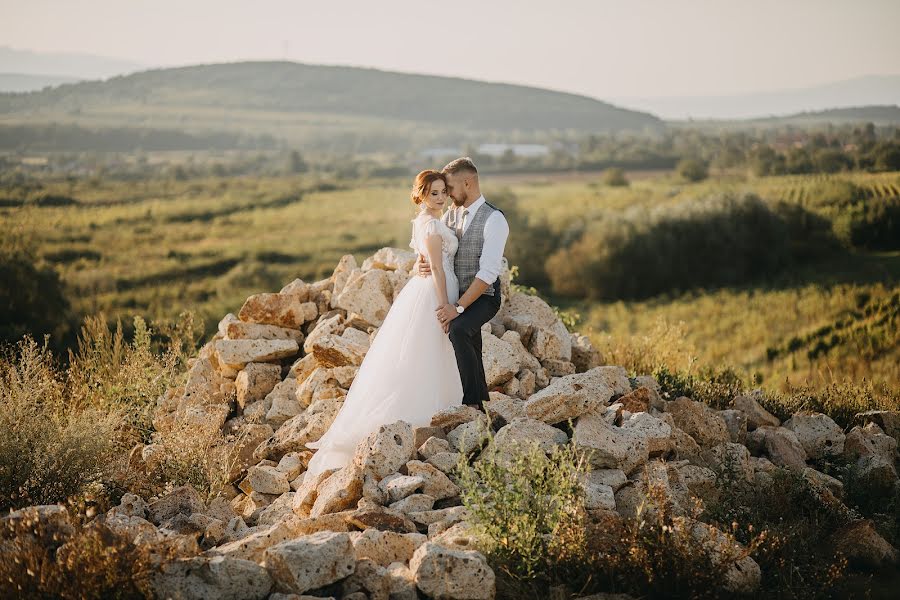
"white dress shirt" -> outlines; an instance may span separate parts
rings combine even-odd
[[[479,270],[475,276],[489,285],[493,284],[500,274],[504,249],[509,233],[509,227],[504,215],[499,211],[494,210],[485,221],[483,235],[484,241],[479,262]],[[468,213],[463,224],[463,234],[472,221],[477,211],[486,201],[482,195],[468,207]]]

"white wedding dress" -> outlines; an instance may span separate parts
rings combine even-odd
[[[371,344],[334,422],[320,440],[305,445],[317,451],[308,465],[307,478],[327,470],[342,467],[349,463],[358,442],[383,425],[404,419],[414,427],[430,425],[431,416],[440,411],[462,403],[463,392],[453,346],[436,317],[435,310],[440,304],[433,278],[412,275],[396,298]],[[412,220],[413,230],[410,248],[426,256],[425,239],[436,232],[442,236],[442,257],[449,303],[459,299],[458,283],[453,266],[458,243],[455,233],[443,222],[423,212]]]

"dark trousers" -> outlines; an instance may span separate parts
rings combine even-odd
[[[483,294],[465,309],[463,313],[450,322],[449,337],[454,349],[460,374],[463,391],[463,404],[481,406],[483,401],[489,400],[489,396],[482,358],[482,346],[481,327],[497,313],[501,303],[499,277],[494,283],[494,296]]]

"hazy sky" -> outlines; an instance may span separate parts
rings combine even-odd
[[[40,51],[81,52],[134,60],[152,67],[256,59],[286,59],[315,63],[352,65],[527,84],[588,94],[599,98],[730,94],[800,87],[865,75],[900,73],[900,0],[557,0],[549,3],[526,0],[381,0],[152,0],[80,0],[76,1],[1,0],[0,45]]]

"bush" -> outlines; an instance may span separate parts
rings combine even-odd
[[[900,249],[900,197],[894,197],[874,199],[859,203],[837,216],[834,221],[833,228],[837,238],[841,240],[846,246],[871,250],[891,251]]]
[[[128,449],[150,438],[152,411],[159,396],[182,376],[186,357],[194,351],[194,327],[190,313],[182,313],[180,322],[162,325],[166,341],[161,355],[151,351],[151,331],[139,316],[135,318],[135,337],[131,343],[125,342],[120,321],[114,334],[110,333],[102,316],[87,318],[78,341],[78,353],[70,353],[68,368],[62,371],[49,349],[46,336],[42,347],[28,334],[14,346],[4,346],[0,360],[0,508],[60,502],[75,496],[116,494],[131,482],[126,459]]]
[[[754,551],[764,537],[752,538],[746,543],[747,549],[738,549],[733,543],[733,537],[726,533],[731,528],[725,528],[718,540],[707,545],[695,535],[695,529],[704,527],[699,520],[701,506],[685,507],[688,514],[683,514],[677,509],[663,483],[647,476],[646,470],[642,478],[648,494],[639,507],[636,517],[626,521],[618,543],[610,547],[602,532],[590,533],[591,556],[595,558],[598,574],[612,582],[614,588],[643,598],[658,599],[683,598],[730,598],[736,595],[723,589],[726,574],[735,563]]]
[[[105,411],[90,407],[80,409],[71,404],[63,376],[55,366],[45,338],[43,346],[39,346],[30,336],[26,336],[15,348],[5,347],[0,362],[0,509],[58,502],[87,491],[90,486],[112,476],[118,448],[116,443],[121,415],[115,411]]]
[[[81,523],[85,516],[79,516],[78,522],[62,526],[40,519],[34,508],[27,508],[14,518],[6,517],[0,526],[0,539],[3,545],[3,559],[0,563],[0,596],[5,598],[114,599],[138,599],[150,597],[149,579],[157,565],[164,559],[175,558],[176,550],[160,545],[136,544],[133,537],[117,533],[107,526],[103,516],[85,525]]]
[[[628,186],[629,182],[623,169],[616,167],[612,167],[603,172],[603,183],[611,187],[619,187]]]
[[[163,353],[154,353],[151,347],[152,331],[140,316],[134,317],[134,337],[130,343],[125,340],[121,321],[117,319],[115,333],[109,330],[103,313],[85,318],[78,341],[77,352],[69,351],[69,366],[67,375],[70,403],[73,407],[88,407],[103,411],[119,411],[129,432],[136,434],[136,441],[147,441],[152,428],[151,419],[157,398],[176,383],[183,372],[188,358],[195,348],[196,329],[191,312],[183,312],[178,323],[166,328],[168,335]]]
[[[568,445],[557,448],[547,456],[536,444],[521,448],[513,455],[502,454],[491,439],[479,459],[472,464],[462,457],[457,469],[461,500],[470,513],[470,521],[480,536],[481,547],[498,577],[498,591],[500,595],[512,594],[514,598],[526,593],[531,597],[543,598],[551,586],[573,584],[571,566],[585,560],[583,492],[577,477],[588,468],[573,446]]]
[[[3,284],[0,288],[0,342],[14,343],[27,333],[40,337],[49,334],[53,348],[62,348],[63,339],[69,331],[72,309],[65,292],[65,286],[56,270],[52,266],[37,259],[32,245],[28,243],[19,244],[12,239],[15,234],[9,231],[0,231],[0,237],[4,238],[0,244],[0,280]]]
[[[707,506],[704,518],[717,526],[730,529],[741,543],[759,542],[754,556],[762,571],[762,598],[776,593],[779,597],[798,598],[817,598],[829,592],[841,597],[838,586],[841,582],[847,564],[845,559],[835,552],[832,542],[833,533],[855,516],[839,502],[821,494],[813,488],[801,473],[779,468],[772,472],[767,483],[751,482],[734,475],[727,467],[717,477],[718,499]],[[761,531],[766,534],[760,539]]]
[[[706,163],[698,159],[688,158],[680,160],[676,168],[677,173],[685,180],[691,182],[698,182],[708,178],[708,168]]]
[[[646,298],[664,292],[670,292],[708,285],[735,285],[780,271],[791,262],[790,241],[785,221],[754,194],[737,197],[726,195],[670,206],[664,206],[649,214],[630,212],[615,220],[603,220],[569,246],[556,252],[548,258],[546,267],[556,294],[598,299]]]

